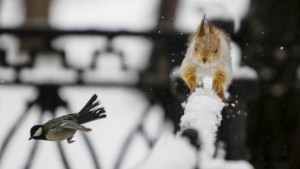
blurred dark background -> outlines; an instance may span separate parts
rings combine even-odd
[[[259,94],[257,98],[248,103],[248,138],[247,143],[251,152],[251,162],[258,168],[291,168],[295,169],[300,167],[299,141],[299,111],[297,106],[300,102],[299,97],[299,90],[300,86],[299,75],[300,52],[299,39],[299,1],[293,0],[284,1],[276,0],[262,1],[252,0],[249,14],[243,22],[241,30],[237,35],[237,40],[242,48],[244,57],[243,63],[251,66],[258,72],[259,78]]]
[[[239,30],[234,32],[234,21],[220,18],[211,19],[216,25],[226,30],[241,49],[241,65],[253,68],[258,74],[257,79],[235,78],[229,89],[231,95],[229,104],[224,108],[222,125],[218,134],[218,140],[226,142],[227,160],[248,160],[257,169],[300,169],[300,115],[299,107],[300,101],[300,45],[299,41],[300,3],[296,0],[267,0],[263,1],[257,0],[251,0],[248,13],[241,21]],[[34,60],[39,52],[57,53],[62,56],[64,69],[73,69],[79,76],[72,84],[61,84],[43,85],[25,82],[17,76],[11,81],[1,85],[19,85],[23,84],[37,86],[42,97],[39,101],[43,104],[43,98],[51,97],[52,101],[59,98],[54,94],[62,85],[126,86],[126,84],[104,83],[96,83],[90,84],[79,77],[85,70],[72,67],[65,62],[65,52],[53,48],[50,43],[57,37],[68,35],[78,35],[105,36],[109,41],[118,36],[130,36],[145,37],[151,40],[153,46],[150,56],[149,63],[146,68],[138,73],[139,79],[133,86],[141,91],[152,104],[159,102],[163,108],[166,118],[173,120],[176,131],[178,130],[180,118],[183,112],[181,104],[186,98],[188,92],[180,77],[169,78],[175,67],[180,65],[186,49],[186,40],[190,33],[178,31],[174,27],[174,19],[179,2],[175,0],[162,0],[159,5],[157,23],[154,29],[147,31],[140,31],[124,30],[116,31],[96,29],[87,29],[83,30],[73,29],[62,30],[53,28],[48,24],[48,11],[51,0],[27,0],[23,2],[27,8],[24,25],[12,28],[0,27],[0,34],[11,34],[20,39],[20,50],[29,54],[31,60],[24,64],[11,65],[6,60],[6,51],[0,48],[0,67],[9,67],[15,69],[17,74],[24,68],[34,68]],[[106,51],[113,52],[112,48],[107,47]],[[50,87],[54,92],[48,94]],[[63,104],[62,100],[56,104]],[[154,144],[150,140],[149,144]]]

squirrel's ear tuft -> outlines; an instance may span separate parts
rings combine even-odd
[[[205,21],[206,19],[205,14],[202,19],[201,23],[198,29],[198,36],[201,37],[205,34]]]
[[[205,15],[204,13],[203,19],[202,17],[201,23],[197,31],[198,38],[199,37],[201,37],[206,34],[209,33],[210,29],[213,29],[213,25],[211,28],[211,23],[207,20]]]

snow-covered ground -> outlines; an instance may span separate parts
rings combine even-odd
[[[130,132],[138,123],[149,103],[143,94],[134,88],[72,86],[74,87],[63,87],[59,94],[64,100],[68,101],[73,112],[77,112],[94,93],[98,95],[109,116],[105,119],[87,124],[87,126],[94,129],[88,135],[92,142],[102,168],[108,169],[113,168],[122,145]],[[103,37],[77,36],[69,36],[55,40],[52,45],[54,48],[66,51],[67,64],[87,71],[82,75],[84,81],[89,82],[107,81],[116,83],[135,84],[138,79],[137,72],[146,68],[150,55],[153,43],[148,39],[137,37],[118,37],[112,40],[112,49],[117,53],[100,53],[96,62],[96,69],[89,71],[89,67],[92,62],[92,54],[95,49],[104,49],[107,44],[107,39]],[[49,23],[52,27],[62,29],[85,29],[89,28],[113,30],[147,31],[155,28],[157,22],[160,0],[129,0],[125,1],[119,0],[90,0],[86,1],[78,0],[53,0],[51,5]],[[234,19],[236,31],[240,21],[247,11],[250,0],[229,0],[225,1],[219,0],[210,1],[206,0],[180,0],[175,19],[175,28],[182,32],[193,32],[205,12],[208,18],[213,18]],[[161,124],[163,111],[160,105],[154,105],[151,110],[145,123],[145,129],[153,139],[158,139],[161,133],[165,132],[152,153],[142,136],[136,135],[130,147],[127,155],[121,168],[147,168],[147,164],[151,164],[151,159],[157,159],[155,153],[160,151],[160,147],[173,142],[175,147],[179,146],[185,152],[184,148],[189,146],[187,141],[171,134],[168,125]],[[36,98],[37,92],[33,86],[9,86],[0,84],[0,144],[18,117],[22,115],[27,102]],[[23,122],[17,130],[5,152],[5,156],[1,159],[0,168],[20,168],[25,165],[35,141],[28,141],[29,131],[32,125],[38,123],[40,112],[39,107],[34,106],[27,113]],[[76,78],[73,70],[63,70],[60,57],[39,55],[36,61],[35,69],[26,69],[21,72],[21,79],[28,82],[37,82],[41,81],[49,83],[73,82]],[[23,0],[2,0],[0,6],[0,27],[13,27],[20,26],[24,21],[24,15]],[[77,133],[75,137],[76,142],[70,145],[65,142],[62,143],[65,149],[68,160],[72,161],[71,168],[93,168],[91,159],[81,134]],[[63,168],[56,143],[41,141],[32,168]],[[23,53],[18,53],[19,43],[15,37],[8,35],[0,35],[0,47],[7,49],[8,63],[17,64],[25,61],[29,58]],[[0,83],[15,80],[15,73],[13,69],[0,67]],[[233,45],[233,56],[237,56],[233,61],[237,66],[233,68],[234,72],[242,72],[234,70],[239,69],[239,61],[240,53],[237,45]],[[126,72],[121,69],[121,63],[126,65],[130,68]],[[67,112],[61,108],[57,110],[57,116]],[[117,52],[123,52],[125,60],[121,60]],[[255,78],[255,73],[246,71],[250,78]],[[41,118],[44,123],[52,116],[48,115]],[[166,130],[161,130],[162,126],[166,126]],[[192,154],[187,150],[187,157]],[[222,160],[221,165],[226,164]],[[147,159],[146,164],[142,163]],[[17,157],[19,162],[15,162]],[[193,160],[193,156],[189,160]]]

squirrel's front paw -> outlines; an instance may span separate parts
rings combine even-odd
[[[194,92],[197,86],[196,75],[196,68],[195,68],[191,66],[192,67],[188,67],[183,75],[183,79],[187,82],[186,83],[190,90],[190,92]]]
[[[220,70],[219,70],[217,71],[216,71],[214,76],[213,83],[213,89],[222,100],[225,104],[227,101],[226,97],[225,99],[224,90],[224,86],[223,86],[226,81],[227,81],[228,77],[228,76],[224,71]]]
[[[219,94],[220,99],[221,98],[222,102],[226,104],[227,103],[227,99],[225,98],[224,94],[221,96]]]
[[[222,102],[227,103],[227,100],[224,94],[223,84],[222,86],[219,82],[218,84],[218,81],[213,81],[213,89],[220,98],[221,98]]]
[[[187,84],[189,88],[191,93],[194,92],[197,86],[196,83],[196,79],[189,79],[191,80],[187,81]]]

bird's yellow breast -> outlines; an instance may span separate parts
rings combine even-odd
[[[48,131],[48,133],[46,135],[47,140],[54,141],[61,141],[66,139],[72,136],[76,133],[76,130],[72,129],[68,129],[64,128],[66,129],[62,129],[56,132],[50,131]]]

